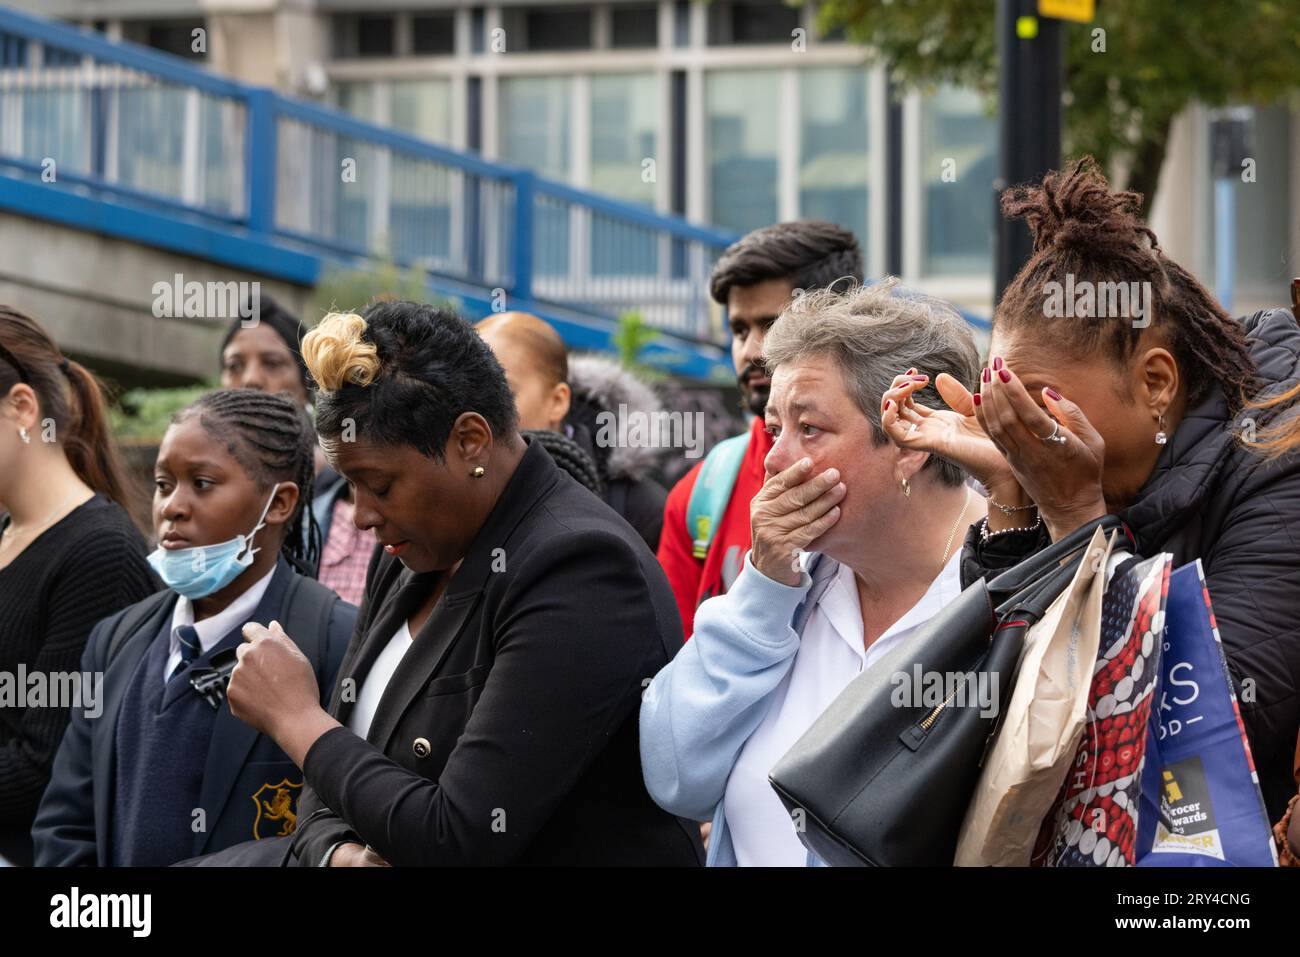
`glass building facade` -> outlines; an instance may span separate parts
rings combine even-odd
[[[365,119],[436,142],[535,170],[538,175],[634,204],[740,232],[799,216],[828,219],[855,231],[864,250],[868,276],[898,271],[904,280],[986,313],[991,309],[998,150],[996,118],[974,92],[949,87],[904,93],[892,104],[883,69],[869,66],[862,46],[817,32],[817,0],[795,7],[776,0],[623,0],[474,3],[470,0],[320,0],[304,6],[300,29],[280,31],[278,62],[312,65],[321,81],[287,80],[287,92],[320,98]],[[1258,178],[1233,183],[1236,289],[1246,301],[1282,300],[1289,277],[1300,273],[1300,119],[1284,106],[1251,108],[1251,133]],[[1214,285],[1216,233],[1214,187],[1208,158],[1210,111],[1193,105],[1177,119],[1151,220],[1166,250]],[[195,27],[219,19],[198,0],[158,0],[156,15],[140,0],[133,15],[106,19],[98,0],[30,0],[46,13],[192,58],[212,59],[185,46]],[[633,274],[664,251],[630,241],[609,244],[598,217],[582,223],[541,209],[539,230],[546,240],[539,276],[580,265],[591,274]],[[445,198],[455,190],[391,170],[395,189],[410,192],[409,213],[384,224],[400,248],[404,231],[431,229],[441,234],[458,212]],[[223,182],[223,139],[235,141],[224,117],[202,117],[199,147],[214,175],[203,177],[208,203],[234,203],[240,184]],[[118,160],[126,177],[153,183],[171,174],[181,142],[175,135],[152,141],[153,156],[124,149]],[[30,153],[67,152],[81,120],[71,102],[51,129],[8,128]],[[146,120],[162,107],[143,90],[120,121]],[[356,205],[353,232],[374,227],[363,198],[339,201]],[[179,196],[191,187],[169,184]]]

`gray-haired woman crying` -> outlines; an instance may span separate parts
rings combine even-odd
[[[767,781],[770,769],[852,679],[902,642],[962,591],[959,563],[966,527],[986,515],[985,501],[969,487],[962,469],[929,455],[898,447],[882,429],[880,402],[900,368],[926,385],[942,372],[973,385],[979,366],[973,331],[949,304],[899,288],[893,279],[871,285],[806,293],[793,300],[766,335],[765,350],[772,385],[765,418],[775,443],[765,462],[768,479],[751,504],[752,547],[731,590],[699,606],[693,637],[653,681],[641,704],[641,756],[649,792],[661,806],[680,816],[712,821],[708,861],[712,865],[804,865],[821,863],[802,847],[790,817]]]

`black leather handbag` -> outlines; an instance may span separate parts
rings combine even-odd
[[[791,814],[802,843],[823,861],[836,866],[952,866],[963,819],[976,787],[983,761],[1012,692],[1025,634],[1069,584],[1096,529],[1122,529],[1120,518],[1108,515],[1085,526],[988,581],[977,581],[897,648],[852,681],[773,768],[768,779]],[[919,665],[921,676],[953,676],[941,684],[949,692],[937,703],[913,682]],[[996,689],[996,714],[979,704],[979,689]],[[899,693],[911,684],[911,695]]]

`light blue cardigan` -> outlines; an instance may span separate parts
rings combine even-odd
[[[660,806],[677,816],[699,821],[712,818],[707,866],[736,866],[738,862],[725,819],[723,798],[728,778],[744,744],[762,722],[774,693],[792,666],[806,621],[838,569],[838,562],[815,554],[796,588],[778,583],[755,569],[747,553],[741,573],[725,594],[704,601],[696,612],[694,634],[645,689],[640,712],[640,747],[643,773],[649,793]],[[809,852],[809,867],[823,863]]]

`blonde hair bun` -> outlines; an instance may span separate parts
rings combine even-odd
[[[329,313],[319,324],[303,337],[301,349],[304,360],[311,375],[321,390],[331,392],[339,390],[348,382],[364,387],[372,383],[379,372],[380,362],[375,344],[362,339],[368,324],[363,317],[354,313]]]

